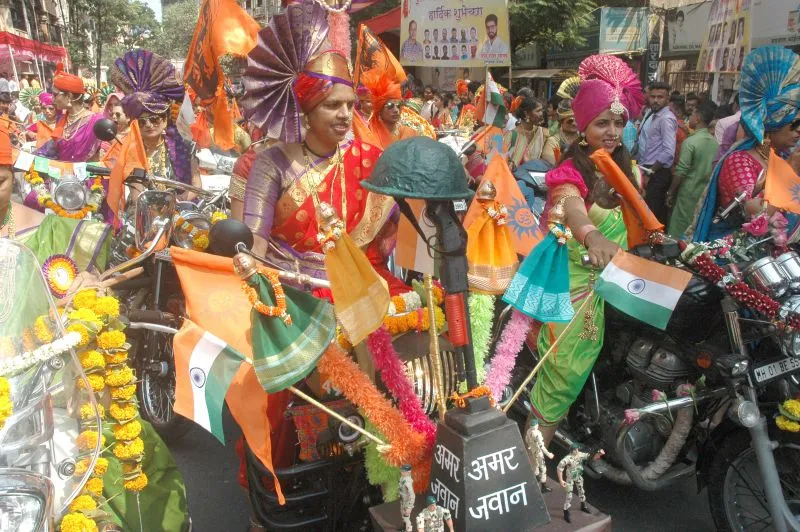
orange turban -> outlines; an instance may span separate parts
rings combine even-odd
[[[394,77],[386,73],[381,73],[376,68],[367,72],[362,75],[361,81],[369,90],[372,96],[375,116],[379,115],[386,103],[391,100],[402,100],[402,92],[401,87]]]
[[[53,84],[58,90],[76,94],[83,94],[85,91],[84,83],[80,77],[63,72],[63,64],[59,63],[57,66]]]
[[[456,94],[460,96],[466,96],[469,92],[469,85],[467,81],[462,79],[458,79],[455,83]]]
[[[12,155],[12,146],[8,128],[9,124],[6,120],[0,121],[0,165],[9,166],[13,164]]]

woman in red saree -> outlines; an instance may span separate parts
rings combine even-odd
[[[349,138],[355,100],[347,59],[338,51],[327,51],[311,59],[295,81],[294,92],[307,124],[305,138],[299,142],[280,142],[259,153],[248,176],[244,199],[243,220],[255,234],[254,251],[282,268],[294,270],[296,262],[304,272],[319,278],[325,278],[324,257],[316,237],[318,230],[316,207],[321,201],[331,204],[345,223],[348,234],[358,246],[364,249],[377,272],[399,288],[402,284],[390,275],[385,265],[387,257],[393,246],[397,215],[394,201],[390,198],[368,192],[360,186],[360,181],[368,178],[381,150],[371,145]]]

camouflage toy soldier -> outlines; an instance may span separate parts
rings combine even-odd
[[[573,486],[577,487],[579,499],[581,502],[581,510],[586,513],[591,513],[586,503],[586,499],[583,481],[583,463],[590,457],[590,453],[582,453],[578,444],[574,442],[571,447],[571,452],[560,461],[557,467],[558,480],[562,487],[566,488],[566,495],[564,507],[564,520],[569,523],[571,522],[570,511],[572,495],[573,495]],[[601,450],[596,453],[595,459],[603,455],[605,451]]]
[[[450,532],[454,532],[452,517],[448,509],[437,505],[437,499],[433,496],[428,496],[426,500],[427,505],[417,517],[417,532],[445,532],[444,524],[447,523]]]
[[[539,428],[539,423],[537,418],[533,416],[530,426],[525,435],[525,443],[532,461],[535,476],[539,479],[541,486],[541,493],[547,493],[553,490],[546,485],[547,479],[547,467],[544,458],[545,454],[550,459],[554,459],[554,454],[549,451],[545,446],[543,437]]]
[[[401,476],[399,482],[399,493],[401,514],[405,527],[405,532],[412,532],[413,528],[411,518],[412,511],[415,503],[415,494],[413,488],[413,480],[411,474],[412,467],[408,464],[401,466]]]

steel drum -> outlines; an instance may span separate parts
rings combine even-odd
[[[800,293],[800,255],[793,251],[789,251],[782,254],[775,259],[779,266],[783,269],[789,280],[789,289],[794,293]]]
[[[774,258],[768,256],[757,260],[748,266],[744,272],[744,281],[753,288],[762,292],[773,298],[779,298],[786,293],[789,288],[790,282],[790,277]]]

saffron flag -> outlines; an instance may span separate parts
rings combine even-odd
[[[229,347],[248,358],[252,359],[253,351],[250,334],[252,306],[241,288],[241,279],[234,273],[232,259],[172,246],[171,254],[186,300],[187,313],[197,326],[219,338]],[[271,439],[270,420],[280,420],[286,404],[283,394],[290,393],[267,394],[260,385],[252,364],[241,365],[230,386],[227,395],[227,403],[234,418],[241,428],[250,448],[269,471],[274,471]],[[274,477],[276,490],[283,505],[283,499],[277,477]]]
[[[244,359],[242,355],[229,347],[225,342],[212,334],[204,331],[187,319],[182,328],[174,337],[174,348],[176,379],[175,401],[174,406],[175,412],[195,422],[210,432],[224,445],[225,441],[222,420],[222,412],[226,394],[232,381]]]
[[[214,98],[218,89],[223,83],[223,75],[219,60],[223,56],[228,54],[244,58],[256,44],[259,25],[235,0],[203,0],[200,12],[184,67],[184,81],[192,87],[201,100]]]
[[[495,152],[491,157],[483,178],[493,183],[497,191],[496,200],[506,206],[509,213],[507,225],[511,232],[515,250],[518,254],[527,256],[536,244],[541,241],[544,236],[539,227],[539,221],[530,209],[503,156]],[[482,211],[482,207],[477,200],[473,199],[463,223],[464,228],[469,227]]]
[[[364,73],[375,69],[379,72],[388,72],[398,83],[402,84],[408,79],[404,70],[397,59],[380,39],[364,24],[360,24],[354,72],[354,82],[357,87],[361,78]]]
[[[628,234],[628,247],[631,248],[649,241],[649,234],[655,232],[663,232],[664,227],[652,212],[639,191],[612,158],[608,152],[602,149],[597,149],[589,156],[605,178],[607,182],[622,198],[621,207],[623,218]]]
[[[123,190],[125,181],[132,171],[137,168],[149,171],[149,164],[137,120],[131,120],[129,132],[122,143],[109,177],[109,188],[107,196],[107,202],[115,217],[115,223],[118,218],[118,213],[125,208]]]
[[[770,154],[766,171],[764,198],[772,205],[778,208],[787,210],[796,213],[800,213],[800,178],[790,164],[774,152],[774,150],[770,150]]]
[[[681,295],[686,288],[692,276],[690,272],[646,260],[620,250],[602,272],[595,285],[596,293],[622,312],[660,329],[664,330]]]
[[[487,68],[487,75],[485,84],[483,89],[478,96],[476,118],[482,122],[499,128],[503,128],[507,121],[507,111],[499,88]]]

